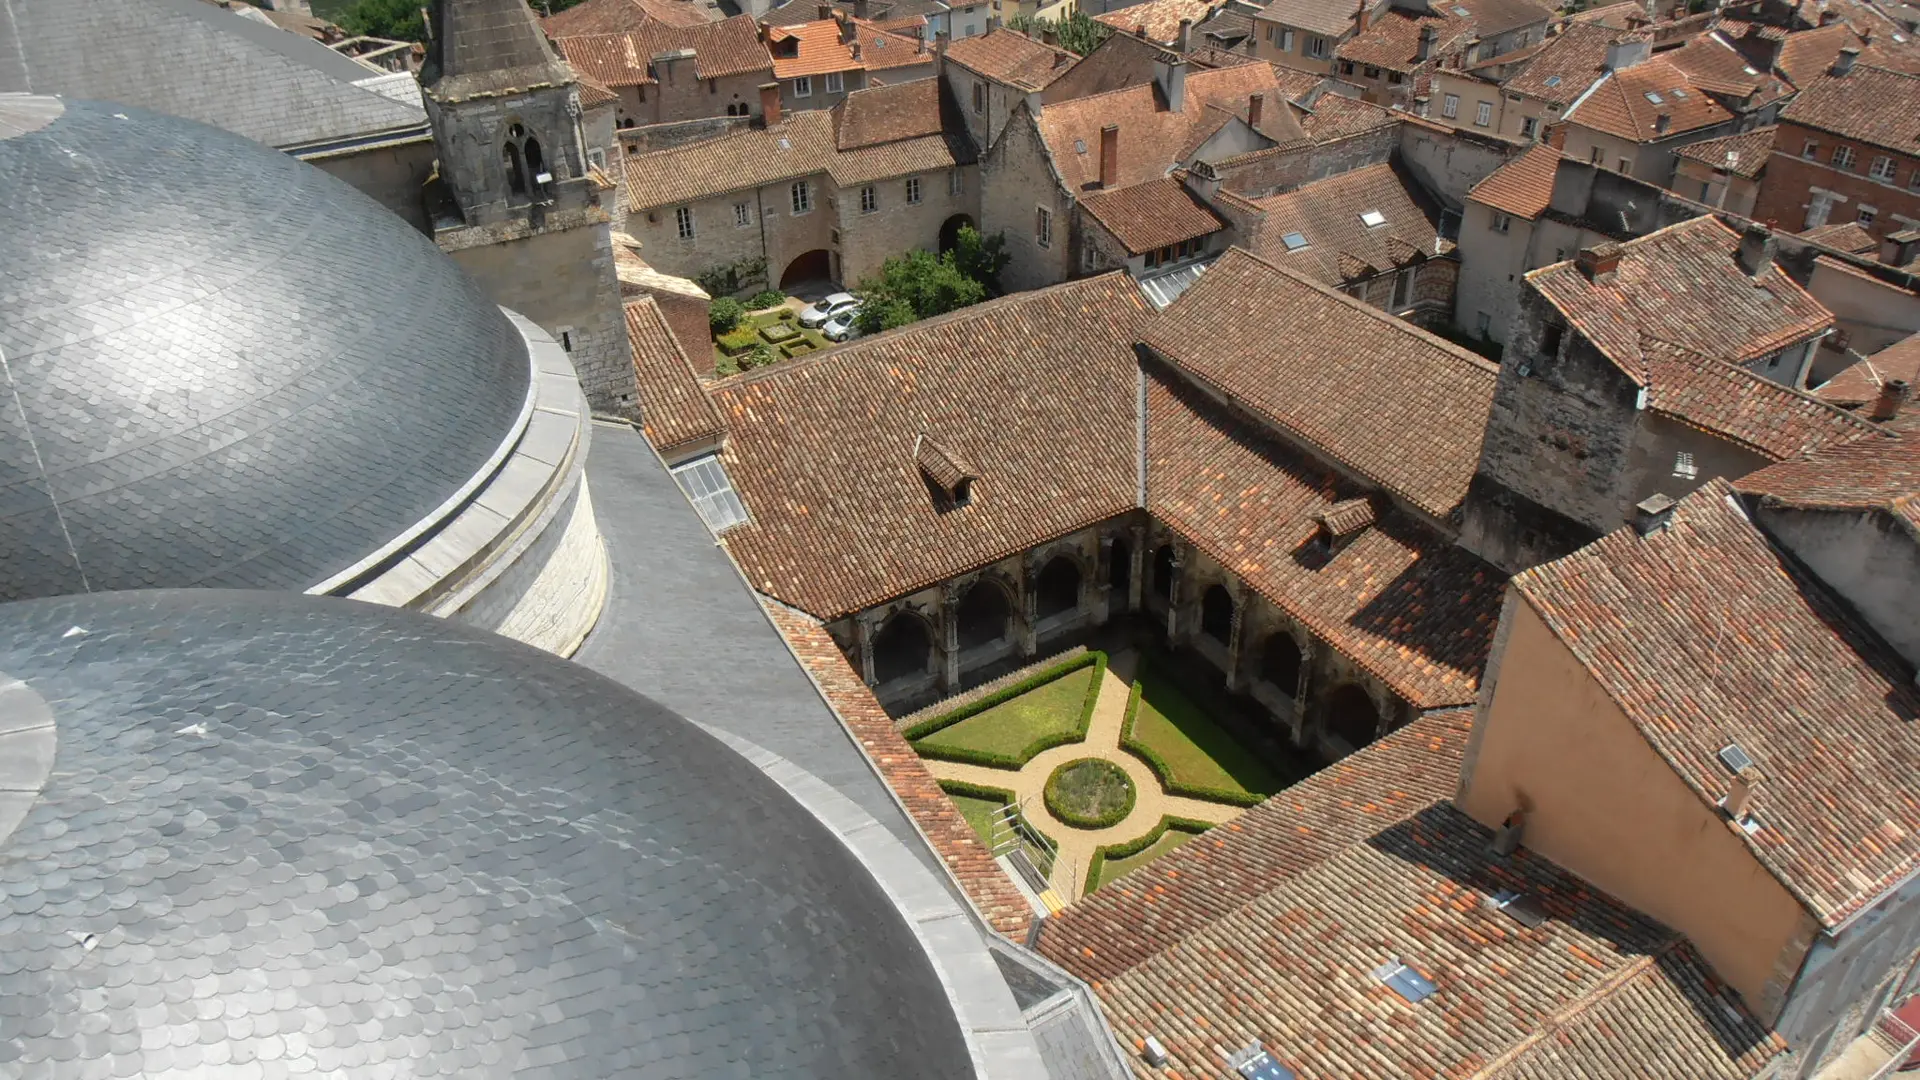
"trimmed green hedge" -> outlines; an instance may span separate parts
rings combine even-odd
[[[1115,764],[1103,758],[1081,758],[1061,765],[1052,772],[1043,788],[1043,802],[1054,817],[1071,826],[1083,829],[1101,829],[1117,825],[1132,812],[1137,800],[1137,790],[1125,771]],[[1124,790],[1124,801],[1099,813],[1087,813],[1084,808],[1071,802],[1061,788],[1064,775],[1071,770],[1084,768],[1098,765],[1108,779],[1117,777]]]
[[[1158,753],[1145,743],[1134,738],[1133,731],[1142,692],[1142,682],[1137,678],[1131,686],[1121,731],[1120,746],[1148,764],[1154,771],[1165,791],[1173,795],[1191,797],[1234,806],[1249,807],[1257,805],[1267,797],[1261,793],[1226,789],[1176,781],[1170,766]]]
[[[959,748],[914,746],[922,757],[997,768],[1018,769],[1034,756],[1046,749],[1084,740],[1107,665],[1106,653],[1089,650],[949,712],[912,725],[900,734],[911,743],[1090,665],[1095,669],[1082,705],[1080,718],[1072,730],[1045,735],[1028,744],[1017,756]]]
[[[948,779],[938,781],[940,788],[948,794],[983,799],[999,800],[1003,803],[1011,803],[1015,801],[1011,790],[976,784],[965,781]]]
[[[1092,894],[1098,886],[1107,858],[1126,858],[1146,850],[1158,841],[1169,829],[1187,832],[1197,836],[1213,827],[1213,823],[1168,815],[1164,817],[1152,830],[1137,839],[1104,846],[1096,850],[1089,862],[1083,885],[1083,896]]]

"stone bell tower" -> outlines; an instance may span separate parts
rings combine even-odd
[[[595,412],[638,417],[635,380],[613,259],[608,214],[599,201],[615,187],[589,160],[576,81],[569,67],[556,55],[525,0],[434,0],[430,12],[430,40],[420,79],[438,153],[438,170],[426,193],[435,239],[496,301],[532,319],[566,347]]]

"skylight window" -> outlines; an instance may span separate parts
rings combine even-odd
[[[1745,769],[1754,767],[1755,763],[1748,753],[1737,743],[1730,743],[1718,752],[1719,760],[1732,772],[1737,774]]]
[[[1663,97],[1657,92],[1653,91],[1647,91],[1644,95],[1649,102],[1655,104],[1662,104],[1664,101]]]
[[[1263,1050],[1252,1058],[1238,1065],[1236,1071],[1245,1080],[1296,1080],[1296,1073],[1273,1059],[1270,1053]]]
[[[1454,14],[1460,17],[1470,17],[1470,11],[1464,7],[1460,6],[1454,6],[1452,10]]]
[[[1489,906],[1506,914],[1524,927],[1535,928],[1543,924],[1548,917],[1537,897],[1514,890],[1502,890],[1490,897],[1488,902]]]
[[[1362,222],[1366,227],[1371,228],[1382,226],[1387,222],[1385,216],[1377,210],[1368,210],[1359,215]]]
[[[1435,994],[1437,987],[1424,974],[1395,960],[1374,970],[1373,976],[1392,989],[1410,1004],[1416,1004]]]
[[[1547,77],[1544,81],[1544,85],[1548,87],[1556,87],[1560,85],[1562,80],[1560,76],[1556,75],[1552,75]]]
[[[711,531],[716,535],[748,520],[748,515],[717,455],[708,455],[674,467],[672,473]]]
[[[1290,232],[1282,236],[1282,242],[1287,251],[1292,252],[1304,249],[1308,246],[1308,241],[1304,234],[1297,232]]]
[[[1671,92],[1672,96],[1677,99],[1686,99],[1688,95],[1683,88],[1674,88]]]

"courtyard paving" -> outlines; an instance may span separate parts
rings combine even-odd
[[[935,777],[1010,790],[1027,819],[1059,845],[1049,885],[1068,904],[1081,897],[1090,860],[1099,848],[1136,839],[1150,833],[1165,815],[1221,824],[1246,812],[1243,807],[1167,794],[1152,768],[1119,745],[1132,681],[1140,659],[1138,652],[1129,650],[1112,655],[1103,677],[1085,740],[1041,751],[1017,771],[928,759],[924,764]],[[1108,760],[1125,771],[1138,793],[1132,812],[1115,826],[1092,830],[1076,828],[1059,820],[1047,809],[1043,794],[1046,781],[1055,768],[1067,762],[1090,757]]]

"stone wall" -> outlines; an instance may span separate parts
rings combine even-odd
[[[437,150],[430,136],[422,136],[414,140],[396,145],[343,152],[325,156],[304,158],[307,162],[352,185],[423,233],[432,232],[425,211],[424,187],[435,166]]]
[[[531,545],[515,559],[513,565],[450,617],[456,621],[483,628],[562,656],[571,656],[595,624],[603,607],[609,583],[608,561],[603,540],[597,526],[586,479],[582,476],[573,495]]]
[[[1425,187],[1449,207],[1460,208],[1465,202],[1467,193],[1478,183],[1526,148],[1526,144],[1489,135],[1448,129],[1432,122],[1405,120],[1395,129],[1400,160]]]
[[[872,183],[878,206],[871,214],[862,210],[862,185],[837,192],[840,245],[840,280],[850,285],[877,271],[886,258],[914,250],[938,251],[942,226],[952,217],[963,216],[975,226],[979,221],[979,178],[976,166],[961,166],[962,191],[951,195],[949,171],[914,174],[920,189],[919,203],[909,203],[907,193],[909,177],[893,177]]]
[[[489,225],[523,216],[534,193],[531,167],[524,172],[525,193],[513,192],[502,156],[511,142],[517,155],[531,142],[538,142],[542,166],[553,178],[541,193],[552,211],[565,212],[592,205],[595,196],[585,177],[586,159],[577,89],[570,85],[535,90],[512,97],[483,98],[442,103],[428,93],[425,100],[441,167],[440,173],[467,225]],[[516,127],[522,132],[517,139],[512,136]]]
[[[651,86],[617,88],[620,127],[642,126],[730,116],[729,109],[746,108],[748,116],[759,117],[761,113],[757,86],[772,79],[771,68],[717,79],[699,79],[695,73],[695,60],[691,58],[654,64],[657,83]]]
[[[984,158],[980,167],[982,232],[1004,234],[1010,262],[1001,279],[1007,292],[1033,289],[1067,280],[1079,263],[1073,252],[1074,201],[1060,185],[1030,112],[1023,107],[1015,111],[1002,138]],[[1052,216],[1051,246],[1043,247],[1036,241],[1037,210],[1044,207]]]

